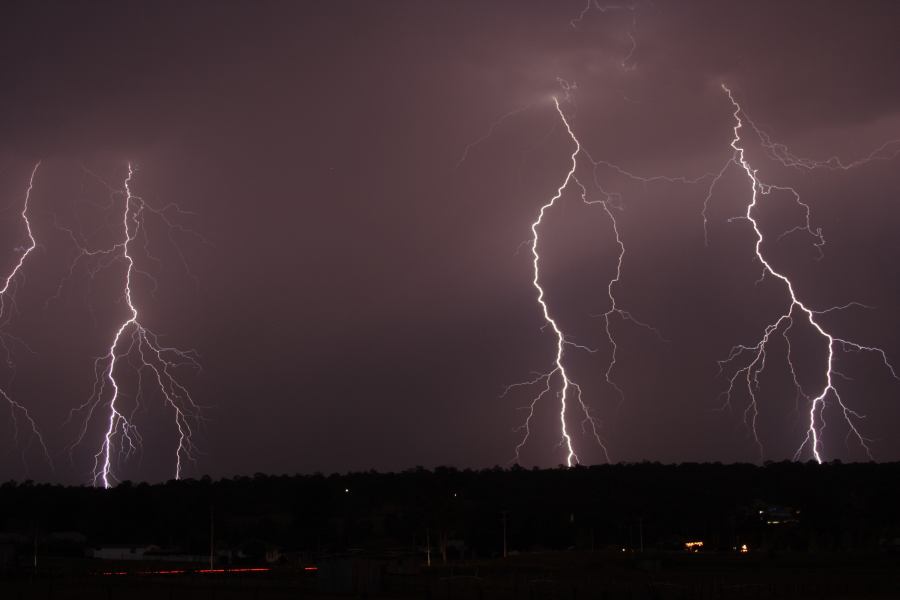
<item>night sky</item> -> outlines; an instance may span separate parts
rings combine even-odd
[[[123,315],[121,261],[95,274],[80,266],[60,288],[77,251],[65,227],[94,247],[109,246],[121,235],[121,200],[99,181],[120,188],[132,161],[135,192],[155,207],[178,204],[174,230],[151,216],[135,253],[140,270],[133,289],[142,320],[166,344],[197,350],[203,369],[177,371],[205,411],[195,429],[196,458],[184,476],[505,465],[512,459],[531,392],[520,388],[501,398],[504,387],[552,368],[556,341],[544,324],[531,282],[530,225],[566,176],[573,146],[553,105],[554,94],[589,155],[637,174],[696,177],[721,169],[731,155],[733,108],[719,85],[726,82],[753,121],[799,156],[852,161],[900,135],[900,6],[895,2],[646,2],[629,9],[590,10],[573,26],[585,3],[567,2],[7,2],[0,10],[0,260],[5,278],[27,241],[19,214],[32,165],[42,159],[31,198],[32,227],[39,244],[17,280],[16,311],[4,315],[3,331],[28,345],[10,342],[12,363],[0,373],[0,386],[32,413],[54,461],[51,471],[20,419],[17,441],[8,412],[2,414],[0,477],[88,483],[104,425],[98,413],[77,446],[81,415],[68,416],[91,395],[95,357],[104,354]],[[619,353],[614,375],[624,399],[602,381],[609,355],[602,319],[617,251],[608,218],[569,189],[547,214],[541,233],[542,278],[551,310],[573,341],[599,350],[566,354],[574,376],[595,412],[612,461],[750,461],[790,459],[804,437],[808,404],[795,398],[781,343],[773,344],[759,390],[761,457],[742,419],[747,394],[736,393],[731,410],[720,410],[726,381],[715,364],[736,344],[753,344],[788,303],[783,283],[761,277],[749,222],[728,220],[744,213],[750,191],[745,174],[732,166],[713,190],[706,245],[701,212],[709,183],[637,182],[603,168],[598,183],[621,196],[614,209],[626,250],[617,302],[664,337],[613,319]],[[900,156],[843,171],[788,169],[767,158],[749,132],[747,155],[767,182],[797,188],[827,240],[821,260],[808,235],[777,236],[798,224],[797,206],[775,195],[760,207],[768,259],[792,279],[799,296],[816,309],[856,301],[871,306],[821,316],[833,334],[878,347],[900,365],[900,236]],[[857,421],[877,460],[900,460],[900,385],[872,355],[856,352],[838,356],[842,397],[867,418]],[[118,479],[162,481],[173,476],[175,433],[171,412],[151,390],[135,414],[144,449],[116,467]],[[558,402],[550,395],[539,402],[521,464],[555,467],[566,458],[559,444]],[[823,343],[798,325],[792,347],[800,381],[811,390],[822,386]],[[828,412],[822,450],[826,459],[867,460],[836,412]],[[572,413],[569,427],[583,463],[606,460]],[[559,80],[572,84],[568,102]]]

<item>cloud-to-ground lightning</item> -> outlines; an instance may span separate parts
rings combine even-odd
[[[558,97],[552,96],[554,106],[575,148],[570,156],[571,166],[565,178],[558,188],[556,194],[541,206],[538,216],[531,226],[532,236],[529,242],[532,255],[533,285],[537,292],[537,300],[542,312],[545,327],[549,327],[555,333],[556,351],[552,370],[538,374],[534,379],[513,384],[506,387],[501,397],[520,387],[531,387],[542,383],[543,388],[527,407],[528,415],[518,429],[524,433],[515,448],[515,456],[512,462],[519,462],[521,451],[530,437],[532,420],[537,403],[545,396],[554,391],[554,379],[558,377],[560,381],[559,388],[556,392],[560,402],[559,422],[560,430],[560,442],[566,453],[566,465],[571,466],[579,461],[567,423],[567,411],[572,389],[585,417],[584,426],[590,425],[593,436],[608,459],[608,452],[599,434],[598,425],[582,397],[581,387],[573,381],[566,368],[564,360],[565,348],[572,347],[593,351],[569,340],[551,314],[545,299],[545,293],[541,285],[539,245],[539,229],[547,211],[553,207],[569,186],[570,181],[575,181],[582,191],[582,199],[586,200],[586,188],[574,178],[577,167],[577,157],[582,148],[562,110]],[[456,165],[456,169],[467,159],[470,151],[493,135],[498,126],[510,118],[530,108],[530,104],[505,113],[493,121],[486,133],[466,145],[462,154]],[[570,93],[576,86],[558,78],[565,99],[570,101]]]
[[[16,263],[7,275],[0,291],[0,326],[7,325],[15,308],[15,295],[16,287],[23,274],[23,268],[27,258],[37,247],[37,243],[29,216],[29,205],[37,173],[41,163],[37,162],[31,171],[20,215],[25,228],[28,241],[27,246],[20,246],[16,249],[20,254]],[[19,433],[18,421],[20,416],[27,422],[31,433],[30,439],[36,439],[39,444],[48,463],[52,464],[44,439],[35,422],[26,407],[12,398],[6,389],[0,388],[0,395],[8,404],[13,424],[14,440],[18,441]],[[4,331],[0,330],[0,340],[5,356],[7,366],[14,366],[12,359],[9,343],[22,343]]]
[[[607,309],[594,316],[602,319],[609,354],[603,369],[604,382],[622,402],[626,394],[613,376],[618,364],[619,345],[614,330],[615,322],[629,323],[652,333],[660,339],[665,340],[657,329],[635,317],[632,312],[622,307],[615,293],[622,280],[626,246],[620,230],[618,214],[623,208],[622,194],[608,188],[604,181],[613,178],[645,186],[654,183],[692,185],[717,180],[718,173],[704,173],[696,177],[655,175],[651,176],[639,175],[612,162],[594,158],[577,137],[563,108],[563,103],[574,103],[572,93],[578,86],[557,77],[564,98],[553,96],[554,108],[574,148],[570,158],[570,166],[555,195],[543,204],[532,226],[532,237],[527,241],[532,255],[532,281],[544,321],[544,327],[555,332],[556,354],[551,370],[534,374],[534,378],[507,386],[501,398],[520,388],[539,387],[539,391],[523,409],[527,415],[517,430],[522,434],[515,448],[514,462],[518,462],[523,448],[529,440],[536,407],[547,395],[556,394],[560,402],[559,441],[566,454],[566,464],[570,466],[580,461],[567,422],[569,409],[575,400],[583,416],[581,424],[582,432],[591,436],[602,450],[605,460],[609,461],[609,451],[600,434],[600,426],[591,406],[584,399],[581,386],[573,380],[564,360],[567,349],[576,349],[595,354],[600,350],[577,343],[562,330],[557,319],[553,318],[547,302],[547,294],[541,283],[539,244],[539,231],[547,212],[555,206],[568,188],[576,187],[582,202],[590,207],[598,204],[609,224],[609,231],[616,247],[614,274],[606,281]],[[486,134],[466,147],[467,152],[494,132],[494,127],[522,109],[501,116]],[[583,170],[589,187],[579,177],[579,170]]]
[[[582,202],[589,206],[599,205],[610,224],[610,230],[617,249],[615,271],[606,284],[606,291],[609,302],[607,310],[595,316],[602,318],[609,354],[603,373],[605,382],[622,401],[625,394],[612,375],[618,364],[618,343],[613,331],[614,317],[647,330],[662,338],[658,330],[634,317],[632,313],[621,306],[616,296],[616,288],[621,284],[626,247],[622,237],[616,213],[620,208],[620,194],[606,190],[599,176],[600,169],[606,169],[628,180],[649,183],[658,181],[689,184],[703,181],[713,176],[709,173],[695,179],[662,176],[642,177],[607,161],[595,160],[581,144],[563,110],[558,98],[554,97],[554,106],[574,147],[570,160],[569,170],[554,195],[542,205],[536,219],[531,225],[532,281],[546,326],[554,332],[556,352],[553,366],[548,372],[537,373],[534,379],[507,386],[504,395],[519,387],[541,386],[538,393],[524,409],[528,412],[520,429],[522,435],[515,449],[515,461],[519,460],[521,451],[529,439],[536,406],[546,395],[556,393],[560,403],[560,443],[566,453],[566,465],[571,466],[580,461],[567,425],[571,398],[576,401],[583,417],[582,432],[590,434],[602,450],[605,460],[609,462],[609,451],[600,434],[600,427],[591,407],[584,399],[581,386],[573,380],[565,364],[565,351],[574,348],[596,354],[597,350],[575,342],[564,332],[548,306],[546,291],[541,284],[540,229],[547,213],[556,204],[571,185],[576,186]],[[583,154],[590,165],[592,186],[590,191],[578,177],[579,158]]]
[[[574,390],[583,407],[580,386],[571,380],[564,363],[564,353],[569,342],[557,322],[551,315],[550,310],[545,300],[545,292],[541,285],[539,243],[540,243],[539,230],[546,213],[562,196],[571,181],[574,180],[577,167],[577,157],[581,149],[581,145],[571,128],[559,103],[558,99],[554,96],[553,101],[568,134],[575,146],[570,158],[571,165],[563,181],[558,188],[556,194],[540,207],[537,219],[531,225],[532,236],[531,253],[532,251],[533,276],[532,283],[537,292],[537,301],[540,305],[545,322],[552,330],[556,338],[556,350],[553,369],[538,379],[545,382],[546,387],[534,400],[531,405],[531,411],[525,422],[525,435],[516,449],[517,457],[530,432],[530,422],[533,415],[535,403],[545,394],[550,391],[553,377],[558,376],[560,383],[557,393],[560,401],[560,429],[561,441],[565,449],[567,467],[579,462],[567,426],[567,406],[570,388]],[[599,437],[594,420],[587,409],[584,414],[594,428],[594,433],[605,453],[606,449]]]
[[[193,399],[189,391],[178,379],[174,371],[182,366],[198,367],[196,352],[163,345],[158,336],[141,322],[133,287],[135,276],[146,272],[137,269],[133,247],[144,227],[144,219],[148,212],[160,215],[168,225],[168,220],[156,209],[145,203],[132,189],[135,171],[130,162],[123,189],[113,195],[122,198],[121,239],[111,247],[93,250],[81,245],[72,231],[66,229],[78,247],[76,262],[94,257],[100,264],[92,272],[116,264],[124,264],[125,270],[122,288],[122,299],[127,309],[125,317],[117,326],[108,348],[94,363],[95,377],[92,394],[84,404],[73,410],[73,414],[84,411],[85,417],[74,447],[83,441],[94,415],[104,411],[102,440],[93,460],[92,480],[94,485],[112,486],[117,480],[116,466],[141,447],[142,441],[134,416],[144,394],[144,380],[147,376],[173,412],[178,441],[174,451],[174,478],[180,478],[186,462],[194,459],[195,449],[192,438],[192,426],[201,416],[201,408]],[[137,379],[133,405],[130,412],[124,404],[122,370],[131,367]]]
[[[805,436],[795,454],[794,459],[802,458],[805,448],[817,462],[822,462],[824,453],[822,433],[826,425],[824,412],[829,402],[835,403],[849,431],[868,456],[872,458],[869,440],[860,429],[859,422],[864,417],[841,396],[835,380],[842,375],[835,368],[838,353],[849,351],[875,354],[893,378],[900,379],[885,351],[878,347],[866,345],[838,336],[825,327],[820,318],[827,313],[863,304],[857,302],[821,309],[813,308],[799,296],[793,280],[773,266],[763,250],[765,239],[757,213],[761,200],[773,194],[785,194],[804,211],[805,219],[802,224],[788,230],[787,234],[800,231],[810,235],[820,251],[825,242],[821,230],[812,228],[809,205],[802,201],[799,193],[792,187],[769,184],[761,180],[745,153],[745,140],[743,134],[748,128],[756,132],[766,153],[784,166],[808,169],[821,168],[846,170],[873,160],[889,159],[900,154],[897,140],[887,142],[863,159],[846,163],[835,157],[820,161],[798,157],[790,152],[786,146],[775,143],[749,119],[729,87],[723,84],[722,88],[733,108],[733,138],[730,143],[732,158],[713,181],[704,208],[712,195],[712,188],[730,165],[737,165],[746,176],[750,190],[744,215],[737,218],[749,222],[753,232],[755,256],[763,268],[762,278],[771,277],[781,282],[787,293],[787,307],[765,327],[761,338],[754,343],[736,345],[719,365],[721,370],[734,369],[728,380],[728,386],[723,394],[726,406],[730,405],[736,386],[745,386],[749,401],[743,413],[761,456],[764,450],[757,431],[759,377],[766,367],[768,345],[774,335],[780,335],[786,343],[786,359],[797,395],[808,402],[808,422]],[[819,375],[822,384],[815,391],[807,392],[801,384],[793,361],[790,335],[793,327],[799,321],[806,324],[819,336],[827,353]]]

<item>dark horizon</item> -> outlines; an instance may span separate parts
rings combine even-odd
[[[196,350],[199,365],[174,370],[203,415],[189,420],[195,446],[181,476],[380,471],[447,465],[463,468],[511,464],[534,389],[505,387],[553,370],[556,340],[536,300],[529,242],[532,223],[566,178],[574,146],[566,122],[583,147],[575,173],[594,201],[605,198],[625,247],[616,305],[659,335],[615,312],[610,327],[618,348],[610,385],[605,375],[612,356],[603,319],[620,249],[601,205],[585,205],[571,182],[540,224],[541,282],[550,311],[567,335],[566,366],[582,392],[612,463],[758,462],[793,458],[807,431],[811,400],[823,386],[827,349],[813,327],[798,318],[789,335],[796,376],[787,368],[784,324],[773,336],[754,415],[742,386],[723,410],[729,372],[718,376],[718,364],[736,344],[753,345],[790,304],[784,285],[755,259],[753,229],[743,215],[752,192],[747,175],[736,162],[710,187],[733,153],[736,101],[743,124],[741,147],[763,183],[796,188],[811,211],[806,229],[804,208],[783,192],[761,198],[757,212],[766,256],[812,310],[855,304],[817,317],[833,336],[880,349],[891,364],[900,366],[900,285],[896,276],[900,148],[900,80],[895,78],[900,4],[886,1],[817,4],[643,1],[604,10],[586,2],[395,2],[378,3],[36,2],[4,5],[0,53],[0,269],[4,279],[28,247],[20,213],[31,171],[41,161],[29,202],[36,247],[28,255],[0,321],[12,363],[0,371],[0,388],[34,417],[54,463],[51,469],[17,408],[19,438],[14,440],[12,417],[0,419],[0,479],[98,484],[94,455],[103,456],[104,402],[81,433],[86,411],[68,416],[91,397],[95,365],[128,312],[121,293],[126,264],[121,257],[95,272],[85,260],[66,278],[79,249],[115,248],[123,232],[124,183],[132,164],[131,192],[146,202],[144,229],[135,241],[134,301],[143,326],[159,335],[158,344]],[[848,414],[832,393],[816,421],[823,461],[868,462],[900,462],[900,386],[877,354],[838,343],[834,379]],[[178,433],[171,406],[150,388],[133,416],[135,373],[122,367],[122,407],[138,426],[143,446],[125,458],[119,437],[111,480],[166,481],[175,473]],[[555,377],[551,391],[538,403],[520,462],[524,467],[565,464]],[[570,395],[567,428],[582,464],[603,464],[607,458]],[[744,420],[757,419],[758,445]],[[798,460],[814,458],[806,444]]]
[[[618,554],[623,546],[633,552],[639,551],[635,528],[640,519],[643,530],[640,552],[684,552],[684,540],[705,540],[703,551],[731,556],[744,543],[758,556],[772,562],[780,553],[826,557],[831,553],[870,555],[897,550],[898,513],[895,509],[899,492],[896,475],[900,464],[822,465],[784,462],[765,466],[702,464],[666,466],[656,464],[612,465],[556,469],[410,469],[400,473],[358,473],[343,475],[274,476],[261,474],[218,480],[188,480],[154,484],[123,484],[107,491],[93,488],[7,483],[0,486],[0,500],[7,508],[2,533],[11,539],[38,533],[48,541],[61,532],[80,533],[84,549],[119,544],[178,547],[182,553],[200,557],[210,549],[210,519],[216,519],[215,540],[221,550],[255,542],[302,554],[308,562],[357,549],[371,553],[402,548],[405,553],[421,553],[422,537],[429,528],[443,547],[448,536],[465,544],[471,552],[455,559],[498,558],[504,515],[511,549],[526,553],[575,550]],[[105,568],[87,560],[79,568]],[[264,563],[260,555],[250,560]]]
[[[548,469],[410,469],[398,474],[360,473],[341,476],[255,476],[218,480],[185,480],[156,484],[121,484],[112,489],[5,483],[0,486],[3,523],[0,529],[0,585],[7,594],[46,598],[224,597],[295,598],[367,597],[372,598],[750,598],[884,598],[896,596],[900,524],[900,463],[848,465],[786,462],[759,466],[637,464]]]

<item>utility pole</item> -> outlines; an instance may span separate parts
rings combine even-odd
[[[508,554],[507,547],[507,523],[508,511],[504,510],[501,511],[502,519],[503,541],[503,558],[507,558]]]
[[[213,570],[214,566],[214,515],[213,508],[214,507],[210,506],[210,536],[209,559],[209,569]]]
[[[430,529],[426,527],[426,562],[428,567],[431,567],[432,562],[431,561],[431,552],[430,533]]]
[[[638,518],[639,530],[639,545],[640,553],[643,553],[644,549],[643,536],[643,529],[642,524],[643,520],[641,516]]]

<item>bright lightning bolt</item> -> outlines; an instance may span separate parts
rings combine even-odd
[[[132,181],[135,171],[129,162],[127,176],[124,182],[121,241],[109,249],[91,250],[79,245],[79,258],[100,257],[103,261],[98,269],[117,261],[124,262],[125,268],[122,297],[128,310],[126,319],[119,324],[105,354],[96,359],[93,392],[89,399],[72,412],[86,411],[86,416],[78,438],[72,448],[83,441],[90,420],[102,404],[107,412],[103,437],[99,450],[94,456],[93,484],[109,487],[117,481],[114,471],[116,464],[140,448],[143,441],[134,422],[134,414],[144,393],[145,372],[173,412],[178,441],[174,454],[174,477],[180,479],[185,462],[195,458],[191,423],[200,418],[201,407],[195,403],[187,388],[176,378],[174,370],[182,366],[199,367],[195,352],[162,345],[157,335],[142,325],[133,295],[133,281],[136,274],[147,274],[137,269],[132,248],[144,225],[145,212],[154,212],[169,224],[162,212],[151,207],[132,191]],[[132,367],[137,374],[136,405],[130,413],[122,406],[123,384],[120,380],[122,365]],[[68,230],[74,242],[75,235]]]
[[[545,322],[551,327],[556,337],[556,353],[554,362],[555,368],[543,377],[546,381],[547,388],[531,403],[531,412],[525,421],[526,434],[516,449],[517,457],[530,432],[529,424],[532,417],[535,404],[550,387],[552,377],[558,374],[562,382],[557,393],[560,401],[560,434],[567,453],[566,458],[567,467],[579,462],[567,426],[567,402],[570,388],[576,389],[580,401],[581,396],[580,389],[569,377],[563,360],[565,348],[567,344],[566,337],[550,313],[540,281],[539,229],[546,213],[562,196],[570,181],[574,180],[577,163],[577,156],[581,150],[581,145],[571,128],[560,106],[558,99],[554,97],[554,104],[575,147],[570,157],[571,166],[562,183],[558,188],[556,194],[541,207],[537,218],[531,225],[532,236],[533,277],[532,282],[537,292],[537,301],[541,308]],[[588,412],[587,419],[592,419]]]
[[[602,318],[609,355],[603,371],[605,384],[614,391],[622,402],[625,398],[624,391],[613,376],[618,364],[619,345],[614,332],[614,322],[629,323],[654,334],[660,340],[666,341],[657,329],[635,317],[632,312],[622,307],[615,293],[622,280],[626,249],[617,215],[621,210],[622,194],[607,189],[602,182],[607,176],[617,177],[629,182],[645,185],[656,183],[692,185],[717,179],[717,173],[705,173],[697,177],[655,175],[651,176],[638,175],[612,162],[595,159],[578,140],[560,105],[558,98],[554,98],[555,107],[575,148],[570,158],[572,162],[569,172],[554,196],[543,205],[537,219],[532,225],[533,283],[538,292],[538,299],[546,324],[556,334],[557,352],[553,370],[543,373],[536,373],[533,379],[508,386],[503,392],[503,396],[520,387],[541,386],[539,392],[524,409],[527,413],[524,422],[517,430],[523,434],[515,449],[515,461],[519,460],[521,451],[529,439],[536,406],[545,396],[554,392],[554,377],[562,380],[555,392],[560,399],[561,443],[568,452],[566,464],[570,466],[579,460],[566,425],[566,416],[570,390],[584,417],[581,424],[583,433],[591,435],[602,450],[606,461],[610,462],[608,450],[599,433],[599,426],[593,415],[592,409],[584,400],[581,386],[572,380],[564,366],[564,353],[567,348],[575,348],[593,353],[599,351],[571,341],[550,316],[543,289],[540,284],[540,258],[538,254],[538,229],[544,220],[545,214],[559,200],[566,189],[573,183],[578,188],[583,204],[590,206],[599,205],[608,220],[611,234],[617,249],[614,275],[606,282],[606,292],[609,302],[607,311],[594,316]],[[599,198],[589,198],[588,189],[577,176],[579,156],[585,157],[591,168],[590,179]],[[576,86],[560,79],[561,85],[567,97]]]
[[[22,274],[22,270],[27,258],[37,246],[29,217],[29,205],[36,175],[41,163],[37,162],[31,171],[22,209],[20,215],[24,224],[29,242],[27,247],[17,248],[21,253],[17,262],[6,278],[0,293],[0,322],[5,326],[9,321],[11,311],[15,309],[15,293],[17,282]],[[33,438],[38,440],[48,464],[52,464],[44,439],[31,415],[23,405],[12,398],[6,390],[0,388],[0,394],[8,403],[13,422],[14,432],[14,439],[18,440],[18,413],[26,420],[30,428]],[[3,331],[0,340],[6,355],[7,366],[13,366],[10,349],[6,341],[12,337]],[[7,308],[8,304],[11,308],[9,312]]]
[[[608,310],[598,316],[604,318],[604,328],[610,350],[610,356],[604,372],[605,381],[623,400],[624,392],[614,380],[612,374],[617,365],[618,346],[612,330],[612,318],[616,317],[657,333],[655,329],[637,319],[628,311],[619,306],[615,293],[616,286],[621,282],[623,263],[626,250],[611,203],[618,199],[618,195],[607,192],[594,178],[602,197],[598,200],[589,199],[587,189],[576,175],[579,154],[586,154],[595,170],[601,165],[613,167],[621,174],[626,174],[633,178],[637,177],[609,163],[594,161],[583,148],[564,113],[558,99],[554,97],[554,105],[574,146],[570,159],[570,168],[555,195],[542,205],[536,219],[531,225],[532,235],[531,244],[533,275],[532,281],[545,323],[554,333],[556,340],[556,351],[553,367],[549,372],[538,374],[534,379],[508,386],[504,392],[504,396],[515,388],[542,385],[541,390],[525,408],[528,412],[523,424],[519,429],[523,434],[515,449],[515,461],[519,460],[521,451],[530,437],[535,408],[540,400],[554,391],[554,379],[560,379],[555,391],[560,403],[559,421],[560,425],[560,441],[566,452],[566,466],[572,466],[579,462],[567,424],[570,399],[576,400],[583,416],[582,431],[592,436],[602,451],[607,462],[610,460],[608,450],[599,433],[599,426],[590,407],[584,400],[581,386],[572,379],[565,365],[564,357],[566,348],[576,348],[593,353],[597,351],[574,342],[568,338],[550,312],[541,280],[539,245],[540,241],[539,230],[547,213],[560,199],[572,182],[577,186],[582,202],[588,205],[600,205],[609,221],[617,248],[615,275],[607,282]],[[652,179],[637,178],[647,182]]]
[[[817,168],[848,169],[872,160],[884,160],[900,154],[900,148],[894,148],[898,141],[887,142],[864,159],[847,164],[834,157],[824,161],[796,158],[784,145],[774,143],[749,120],[730,89],[724,83],[722,87],[733,107],[733,138],[730,144],[733,151],[732,159],[714,179],[704,205],[704,214],[714,186],[730,163],[739,166],[748,178],[752,191],[743,218],[751,224],[755,239],[754,249],[757,259],[763,267],[763,274],[776,278],[784,284],[789,297],[789,304],[779,316],[765,327],[762,337],[753,345],[735,345],[728,356],[719,363],[722,370],[736,362],[737,368],[729,379],[729,386],[723,394],[727,406],[740,379],[750,398],[744,413],[761,456],[764,452],[757,430],[759,376],[766,367],[767,347],[773,335],[780,334],[787,343],[787,361],[798,396],[809,401],[807,433],[793,458],[798,459],[807,445],[816,461],[822,463],[822,432],[825,426],[824,411],[830,398],[836,403],[850,431],[870,458],[872,454],[867,439],[858,428],[858,421],[864,417],[848,405],[841,396],[834,380],[841,375],[835,369],[836,353],[841,350],[875,353],[894,378],[900,379],[883,349],[865,345],[833,335],[819,322],[818,317],[826,313],[862,304],[854,302],[821,310],[812,309],[800,299],[791,280],[772,266],[762,250],[764,237],[755,213],[761,197],[776,192],[787,193],[805,212],[805,223],[786,232],[802,231],[811,235],[820,251],[824,241],[821,231],[811,229],[809,206],[800,200],[800,194],[792,187],[771,185],[760,180],[757,173],[745,156],[744,141],[741,134],[746,122],[759,136],[762,144],[770,156],[787,166],[810,169]],[[792,359],[792,348],[789,335],[796,319],[802,319],[820,336],[827,350],[827,357],[822,367],[823,386],[816,392],[807,394],[800,384]]]

